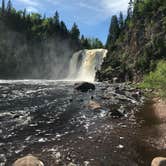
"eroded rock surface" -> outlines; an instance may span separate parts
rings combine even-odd
[[[26,156],[16,160],[13,165],[14,166],[44,166],[43,162],[41,161],[36,157],[32,155],[27,155],[29,156]]]

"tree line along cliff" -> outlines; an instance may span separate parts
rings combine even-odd
[[[97,79],[101,81],[106,80],[111,80],[116,77],[119,82],[124,81],[138,81],[142,80],[143,76],[151,71],[155,69],[158,61],[166,59],[166,0],[130,0],[126,19],[123,19],[122,13],[120,13],[119,19],[116,15],[112,17],[109,33],[106,45],[106,47],[108,50],[108,54],[102,66],[101,70],[97,72]]]

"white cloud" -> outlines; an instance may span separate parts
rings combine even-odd
[[[41,2],[39,4],[39,2],[35,0],[31,1],[33,0],[17,0],[27,5],[34,6],[38,6]]]
[[[105,17],[110,17],[112,14],[116,14],[121,11],[125,13],[127,10],[129,0],[91,0],[70,0],[16,0],[23,3],[25,4],[25,5],[37,8],[44,9],[46,5],[47,7],[50,6],[54,7],[55,5],[55,10],[57,6],[63,8],[65,11],[65,9],[74,10],[78,11],[77,10],[76,8],[80,8],[80,11],[86,14],[86,12],[96,12],[98,15],[99,13]],[[80,14],[78,13],[77,13],[78,15]]]
[[[44,13],[48,14],[47,13],[51,14],[57,10],[59,11],[61,15],[67,18],[67,20],[80,23],[87,24],[97,24],[106,20],[112,16],[112,15],[117,14],[121,11],[125,14],[126,14],[127,9],[129,0],[16,0],[18,1],[25,5],[28,11],[31,12],[35,12],[39,11],[43,14]]]
[[[90,25],[95,24],[99,24],[97,23],[102,22],[105,20],[109,19],[112,15],[117,14],[121,11],[125,14],[126,14],[128,6],[128,4],[129,0],[93,0],[89,0],[88,2],[85,0],[79,0],[79,2],[75,0],[72,1],[72,3],[76,6],[72,8],[74,9],[72,10],[76,10],[75,7],[77,7],[79,8],[81,12],[79,13],[77,13],[77,21],[86,24]],[[66,1],[68,0],[64,0],[64,2]]]
[[[79,1],[81,2],[78,3],[78,7],[79,6],[86,9],[95,11],[99,12],[103,11],[101,10],[103,9],[97,6],[91,5],[87,3]]]
[[[104,8],[107,13],[108,14],[113,13],[117,14],[116,13],[121,11],[123,12],[126,12],[127,10],[129,0],[101,0],[101,4],[100,2],[102,8]]]
[[[53,3],[51,4],[56,5],[60,3],[60,0],[59,1],[55,0],[46,0],[46,3]]]
[[[37,8],[30,6],[26,8],[29,13],[38,13],[39,12]]]

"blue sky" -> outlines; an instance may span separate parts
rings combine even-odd
[[[121,11],[125,14],[127,13],[126,12],[129,0],[12,0],[13,7],[14,6],[17,10],[26,8],[28,12],[38,12],[42,14],[44,14],[44,12],[47,16],[51,16],[55,13],[56,9],[58,11],[60,15],[60,19],[64,21],[68,27],[70,29],[74,21],[75,22],[76,22],[79,27],[81,34],[83,34],[87,37],[97,37],[104,42],[106,41],[107,36],[111,17],[113,14],[117,14]]]

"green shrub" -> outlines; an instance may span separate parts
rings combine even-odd
[[[145,76],[144,80],[141,84],[140,86],[143,88],[147,88],[152,89],[158,91],[160,96],[166,98],[166,61],[160,61],[157,66],[156,70],[154,72],[150,72],[150,74],[146,76]]]

